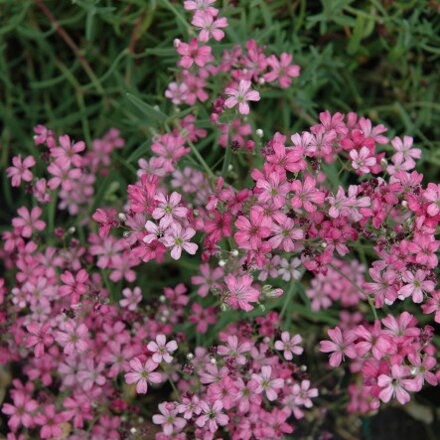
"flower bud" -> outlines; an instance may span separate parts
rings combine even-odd
[[[261,129],[257,129],[256,131],[256,135],[260,138],[262,138],[264,134],[263,130]]]

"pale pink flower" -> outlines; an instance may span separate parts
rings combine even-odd
[[[238,104],[239,113],[246,115],[250,112],[248,101],[260,101],[260,96],[258,92],[259,91],[251,90],[250,91],[251,83],[252,82],[244,80],[240,80],[238,88],[234,88],[230,87],[226,88],[225,93],[231,96],[225,100],[225,106],[228,108],[232,108]]]
[[[183,229],[181,225],[177,223],[172,223],[170,227],[166,232],[167,236],[166,234],[162,239],[163,244],[164,243],[166,247],[171,248],[171,257],[176,260],[177,260],[181,257],[182,249],[189,253],[189,254],[194,255],[198,249],[198,245],[189,241],[195,234],[195,230],[190,227]]]
[[[229,418],[225,413],[221,412],[223,408],[223,404],[221,400],[217,400],[211,404],[204,401],[199,402],[200,407],[203,412],[203,414],[196,419],[196,426],[203,427],[207,425],[208,430],[213,433],[217,431],[219,425],[224,426],[229,422]]]
[[[153,423],[157,424],[162,425],[162,429],[164,434],[168,436],[172,435],[175,432],[179,432],[184,428],[187,423],[185,419],[177,416],[178,412],[176,408],[174,403],[168,402],[163,402],[157,406],[162,414],[157,414],[152,416]]]
[[[301,355],[303,353],[304,349],[298,345],[302,342],[302,337],[298,334],[291,337],[290,336],[289,332],[285,331],[281,333],[281,340],[277,340],[274,345],[275,349],[285,352],[283,354],[285,359],[289,361],[293,359],[293,354],[297,355]]]
[[[85,324],[82,323],[78,325],[73,321],[68,321],[63,323],[62,330],[55,333],[55,339],[63,348],[64,353],[69,355],[70,354],[80,353],[86,351],[88,347],[88,329]]]
[[[427,275],[428,275],[426,271],[418,269],[414,275],[411,271],[405,271],[402,277],[404,282],[408,283],[399,289],[398,293],[398,297],[402,300],[412,295],[413,302],[418,303],[423,302],[424,296],[424,292],[431,292],[435,289],[435,284],[432,280],[426,279]]]
[[[225,17],[215,18],[211,14],[207,13],[203,13],[197,12],[194,16],[192,20],[192,25],[200,29],[198,38],[200,42],[205,42],[209,41],[210,37],[214,38],[217,42],[224,38],[225,34],[222,28],[226,28],[228,25],[228,21]]]
[[[377,385],[382,388],[379,394],[379,398],[386,403],[390,401],[392,397],[396,397],[399,402],[403,405],[409,402],[410,398],[408,391],[419,391],[421,387],[415,379],[409,379],[410,373],[410,368],[406,366],[392,365],[391,368],[391,375],[381,374],[378,378]]]
[[[399,137],[395,137],[391,142],[392,145],[396,152],[392,157],[393,162],[397,163],[404,162],[409,162],[411,168],[415,168],[415,163],[414,159],[418,159],[421,158],[422,151],[418,148],[413,148],[413,138],[409,136],[404,136],[403,141]]]
[[[158,363],[154,362],[152,359],[148,359],[146,362],[142,363],[140,359],[136,357],[129,362],[130,371],[125,374],[125,380],[128,384],[132,384],[136,383],[136,389],[137,393],[143,394],[147,393],[148,383],[158,384],[162,382],[162,377],[161,373],[153,372],[158,368]]]
[[[184,3],[184,7],[186,10],[198,12],[205,12],[212,15],[212,16],[216,16],[219,10],[211,6],[216,0],[185,0]]]
[[[181,195],[174,191],[169,197],[165,196],[162,192],[156,195],[155,199],[158,203],[152,214],[152,215],[155,220],[163,219],[162,227],[166,228],[174,221],[177,219],[184,219],[187,215],[188,209],[182,206],[179,206],[181,199]]]
[[[366,147],[362,147],[359,151],[355,150],[350,150],[349,156],[352,161],[352,167],[360,173],[365,174],[370,172],[370,168],[376,164],[376,158],[371,155],[371,151]]]
[[[137,306],[142,300],[142,293],[140,287],[134,287],[133,289],[127,288],[123,289],[122,292],[124,298],[119,301],[119,303],[122,307],[126,308],[131,311],[135,311],[137,307]]]
[[[229,357],[234,358],[238,365],[243,365],[246,363],[246,358],[243,353],[248,353],[251,349],[251,344],[248,342],[239,343],[238,337],[234,335],[232,336],[228,336],[227,341],[227,345],[221,345],[217,347],[217,351],[220,355]]]
[[[163,361],[167,363],[171,363],[174,358],[170,354],[176,351],[178,347],[176,341],[172,340],[166,343],[166,336],[163,334],[158,334],[156,337],[156,341],[152,341],[148,343],[147,348],[149,351],[153,353],[152,358],[153,361],[159,364]]]
[[[257,394],[265,392],[266,396],[268,400],[272,401],[276,400],[278,395],[276,391],[284,387],[284,380],[281,378],[272,379],[272,367],[266,365],[261,367],[261,374],[252,373],[252,378],[257,384],[255,391]]]

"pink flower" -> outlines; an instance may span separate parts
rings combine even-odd
[[[7,168],[6,172],[8,177],[11,179],[11,184],[14,188],[20,186],[22,180],[26,182],[30,182],[34,176],[30,170],[35,164],[35,160],[32,156],[28,156],[22,161],[21,155],[17,155],[12,158],[12,162],[13,166]]]
[[[376,158],[373,156],[371,156],[371,151],[366,147],[362,147],[359,151],[355,150],[350,150],[349,156],[352,161],[352,167],[356,170],[361,174],[365,174],[370,172],[370,168],[376,164]]]
[[[440,323],[440,290],[431,293],[431,296],[425,304],[421,306],[423,311],[423,313],[427,314],[434,313],[435,311],[435,316],[434,318],[435,322]]]
[[[217,41],[219,41],[223,39],[225,35],[224,31],[220,29],[228,26],[228,21],[225,17],[217,18],[213,17],[210,13],[205,13],[197,12],[194,16],[192,20],[192,25],[200,29],[199,38],[198,36],[199,41],[203,42],[207,42],[211,36]]]
[[[63,323],[63,331],[59,331],[55,333],[55,339],[63,348],[64,353],[68,355],[73,354],[80,353],[86,351],[88,347],[88,329],[85,324],[82,323],[78,325],[76,322],[70,320]]]
[[[77,304],[84,293],[86,293],[88,289],[87,284],[89,280],[89,276],[85,269],[81,269],[75,274],[69,271],[65,271],[60,277],[61,281],[65,284],[59,287],[59,292],[61,296],[69,296],[70,298],[71,304]]]
[[[422,194],[424,199],[429,203],[427,209],[427,213],[431,216],[437,216],[440,211],[440,184],[428,183],[427,189]]]
[[[422,152],[419,148],[413,148],[413,138],[409,136],[404,136],[403,141],[399,137],[395,137],[391,142],[392,145],[396,152],[392,157],[393,163],[409,162],[411,168],[415,168],[415,161],[412,159],[420,159]]]
[[[304,349],[298,345],[303,341],[300,335],[294,335],[292,338],[287,331],[283,331],[281,335],[281,340],[276,340],[274,346],[276,350],[284,351],[283,355],[284,355],[285,359],[289,361],[293,359],[293,354],[300,355],[303,353]]]
[[[81,168],[71,168],[69,160],[64,158],[60,158],[54,162],[49,165],[47,169],[50,174],[54,176],[48,182],[49,188],[53,190],[57,188],[61,185],[61,187],[64,191],[68,191],[72,190],[73,186],[73,181],[80,178],[82,174]]]
[[[194,285],[198,285],[199,287],[197,293],[202,297],[206,297],[209,291],[212,287],[216,288],[220,288],[220,284],[216,281],[221,279],[224,274],[224,270],[220,267],[216,267],[213,271],[209,265],[205,263],[200,266],[200,271],[201,275],[193,276],[191,279],[191,283]]]
[[[271,229],[272,221],[264,216],[264,211],[262,207],[258,206],[253,206],[250,211],[249,219],[243,216],[241,216],[236,220],[235,225],[239,231],[235,233],[234,238],[238,245],[243,249],[252,249],[257,250],[260,246],[262,238],[268,237],[271,233]]]
[[[41,208],[37,207],[32,208],[31,212],[25,207],[20,207],[17,211],[20,217],[17,217],[12,220],[12,224],[16,229],[20,230],[20,235],[26,238],[32,237],[33,230],[41,231],[45,229],[46,223],[38,218],[43,214]]]
[[[164,434],[169,436],[173,434],[173,432],[179,432],[184,428],[187,423],[185,419],[181,417],[177,417],[178,411],[173,403],[169,402],[163,402],[157,406],[162,414],[157,414],[152,416],[153,423],[157,424],[162,425],[162,429]]]
[[[171,363],[173,359],[171,353],[175,351],[178,347],[176,341],[172,340],[166,343],[166,336],[162,334],[156,335],[156,342],[152,341],[148,343],[147,348],[149,351],[153,353],[152,358],[153,361],[159,364],[163,361],[167,363]]]
[[[280,174],[277,172],[272,172],[266,179],[262,177],[257,180],[256,187],[262,191],[258,193],[258,198],[259,202],[265,203],[269,201],[273,203],[276,208],[281,208],[284,204],[286,200],[286,194],[289,192],[290,186],[286,181],[282,181]]]
[[[54,341],[53,336],[49,334],[49,330],[51,330],[51,323],[47,322],[43,324],[41,324],[34,322],[30,322],[32,323],[27,324],[26,328],[30,334],[26,339],[26,348],[35,347],[34,352],[37,358],[44,356],[45,346],[50,346]]]
[[[380,360],[388,353],[392,350],[392,342],[383,332],[379,321],[375,321],[374,327],[369,330],[362,325],[358,326],[355,331],[356,336],[361,340],[355,344],[356,351],[362,356],[371,351],[371,353],[376,360]]]
[[[211,404],[204,401],[201,401],[199,405],[203,412],[203,414],[197,418],[195,423],[199,427],[203,427],[207,425],[208,430],[213,433],[217,431],[219,425],[224,426],[229,422],[229,417],[225,414],[220,411],[223,409],[223,404],[221,400],[217,400]]]
[[[38,403],[34,400],[29,398],[28,395],[21,391],[15,391],[13,398],[14,404],[4,403],[2,409],[3,413],[9,416],[8,425],[11,430],[15,432],[22,425],[26,428],[31,428],[34,424],[34,414],[38,407]]]
[[[126,288],[122,290],[122,295],[123,293],[124,298],[119,301],[119,303],[122,307],[126,308],[131,311],[135,311],[137,307],[137,306],[142,300],[142,293],[140,287],[135,287],[132,289]]]
[[[378,378],[378,386],[382,388],[379,394],[379,398],[386,403],[390,401],[392,397],[396,397],[399,402],[403,405],[409,402],[410,398],[408,391],[419,391],[421,387],[419,385],[414,379],[409,379],[410,371],[408,366],[391,365],[391,375],[381,374]]]
[[[325,200],[325,194],[323,191],[319,191],[316,187],[316,180],[308,174],[305,178],[303,183],[299,180],[292,181],[291,186],[291,190],[296,194],[291,200],[291,206],[295,209],[299,209],[302,205],[306,211],[310,213],[316,211],[316,205],[322,205]]]
[[[195,234],[195,230],[189,227],[187,229],[183,229],[179,223],[172,223],[162,240],[166,247],[171,248],[171,257],[176,260],[177,260],[181,257],[182,249],[189,253],[189,254],[194,255],[198,249],[198,245],[189,241]]]
[[[81,167],[83,163],[83,158],[77,153],[79,153],[85,150],[85,144],[83,141],[72,143],[68,135],[64,135],[59,137],[59,141],[60,147],[52,148],[50,152],[52,156],[56,158],[57,160],[60,159],[64,161],[70,165],[71,164],[75,167]]]
[[[215,314],[215,308],[211,307],[203,308],[199,303],[193,303],[192,308],[192,314],[189,316],[188,321],[196,325],[196,331],[202,334],[206,333],[210,324],[214,324],[217,320]]]
[[[390,315],[382,319],[382,324],[389,330],[384,330],[384,333],[391,335],[395,340],[399,342],[404,341],[408,338],[417,337],[420,333],[420,329],[416,327],[417,321],[414,316],[407,312],[403,312],[397,319],[394,316]]]
[[[42,425],[40,432],[41,439],[52,438],[57,438],[61,436],[63,432],[62,429],[61,424],[66,421],[66,417],[64,413],[56,413],[55,405],[46,405],[41,413],[35,417],[35,422],[40,425]]]
[[[331,340],[320,341],[320,351],[326,353],[331,353],[329,361],[330,366],[335,367],[339,366],[343,359],[344,355],[352,359],[356,358],[357,354],[353,344],[352,344],[356,337],[353,332],[347,331],[343,333],[339,327],[335,327],[334,329],[328,329],[328,335],[330,336]]]
[[[302,380],[301,383],[294,384],[291,389],[293,396],[295,396],[295,403],[298,405],[302,405],[310,409],[313,405],[311,399],[318,396],[318,388],[310,388],[311,384],[309,380]]]
[[[411,271],[405,271],[402,277],[404,282],[408,283],[399,289],[398,294],[399,299],[404,299],[412,295],[413,302],[418,303],[423,302],[424,296],[424,292],[432,292],[435,287],[435,283],[431,280],[426,280],[427,272],[423,270],[418,269],[414,275]]]
[[[114,208],[98,208],[92,217],[95,221],[99,223],[99,236],[102,238],[106,238],[110,232],[111,228],[117,226],[117,223],[115,219],[117,212]]]
[[[174,191],[168,199],[164,194],[161,193],[156,196],[155,199],[158,203],[157,207],[153,211],[152,215],[155,220],[163,219],[163,223],[161,223],[162,228],[167,228],[171,223],[178,219],[182,219],[186,217],[188,210],[184,206],[179,206],[181,199],[181,195]]]
[[[248,303],[258,301],[259,295],[259,291],[251,286],[253,280],[251,276],[247,274],[237,277],[229,273],[225,278],[225,282],[228,289],[227,295],[225,301],[228,304],[234,309],[242,309],[246,311],[251,311],[254,307]]]
[[[246,358],[243,353],[248,353],[251,349],[251,344],[248,342],[239,343],[238,337],[234,335],[232,336],[228,336],[227,341],[227,345],[222,345],[218,346],[217,351],[220,355],[230,357],[234,359],[239,365],[244,365],[246,362]]]
[[[195,63],[200,67],[202,67],[207,63],[213,59],[211,52],[211,47],[207,46],[199,46],[197,39],[192,39],[189,44],[178,41],[176,44],[176,50],[182,57],[179,62],[179,66],[188,69]]]
[[[142,364],[141,360],[137,357],[129,361],[129,366],[131,371],[125,374],[125,380],[128,384],[132,384],[136,383],[136,392],[142,394],[147,393],[148,383],[152,383],[157,384],[162,382],[162,377],[161,373],[154,372],[157,368],[159,364],[150,359]]]
[[[274,216],[276,221],[272,225],[273,237],[270,238],[269,242],[273,249],[280,248],[287,252],[291,252],[295,250],[295,243],[304,238],[304,231],[298,227],[297,228],[294,221],[281,212],[277,212]]]
[[[214,3],[215,3],[216,0],[185,0],[184,3],[184,7],[186,10],[200,12],[204,12],[209,14],[213,16],[217,16],[218,10],[210,5]]]
[[[434,240],[432,236],[426,235],[417,235],[409,245],[409,251],[415,254],[415,259],[418,264],[424,265],[431,269],[436,267],[438,263],[438,259],[436,253],[440,245],[440,241]]]
[[[277,399],[277,390],[283,388],[284,384],[284,380],[281,378],[272,379],[272,367],[266,365],[261,367],[261,374],[252,374],[252,378],[257,384],[255,391],[257,394],[265,392],[266,396],[268,400],[273,401]]]
[[[260,96],[258,92],[254,90],[250,90],[251,82],[244,80],[240,80],[238,88],[226,88],[225,93],[231,96],[225,100],[225,106],[228,108],[232,108],[238,104],[239,113],[246,115],[250,112],[248,101],[260,101]]]
[[[298,77],[300,73],[300,67],[297,65],[292,65],[292,55],[285,53],[281,53],[279,61],[275,55],[272,55],[267,58],[267,64],[271,67],[272,71],[264,75],[264,79],[269,82],[278,81],[281,88],[288,88],[291,84],[292,81],[291,78]]]

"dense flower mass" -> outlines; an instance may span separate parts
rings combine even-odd
[[[294,432],[299,423],[322,423],[334,368],[349,371],[348,411],[369,414],[392,400],[404,405],[425,386],[437,386],[439,378],[433,322],[440,323],[440,295],[436,277],[440,207],[440,185],[428,182],[414,169],[422,153],[410,136],[387,138],[387,127],[355,114],[322,112],[314,125],[300,133],[261,133],[251,115],[269,87],[289,88],[301,72],[289,53],[269,54],[253,40],[223,51],[215,42],[225,39],[228,21],[215,6],[215,0],[184,1],[183,5],[191,17],[193,39],[175,41],[178,72],[164,94],[174,107],[172,125],[155,134],[133,173],[122,200],[97,198],[98,179],[111,175],[112,153],[126,144],[116,127],[88,145],[40,125],[35,128],[35,145],[40,157],[15,155],[6,173],[13,187],[27,186],[29,205],[19,207],[9,229],[2,233],[0,257],[7,270],[0,282],[0,365],[14,367],[2,413],[7,417],[8,439],[58,438],[103,440],[133,438],[180,439],[280,439]],[[221,145],[221,174],[199,152],[198,143]],[[248,180],[232,172],[232,155],[237,154]],[[183,281],[169,285],[166,278],[176,273]],[[210,116],[200,124],[200,108]],[[323,333],[323,323],[332,326]]]

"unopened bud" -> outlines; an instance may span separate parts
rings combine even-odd
[[[262,129],[257,129],[256,131],[256,135],[261,138],[263,137],[264,133]]]
[[[404,199],[401,203],[401,206],[405,208],[409,207],[408,206],[408,202],[405,200]]]
[[[165,303],[166,301],[166,297],[163,295],[162,294],[159,298],[159,300],[161,303]]]
[[[262,78],[259,78],[258,83],[262,85],[266,83],[264,82],[266,82],[264,78],[260,77]]]
[[[382,158],[380,162],[383,167],[386,167],[388,165],[388,161],[384,158]]]
[[[239,251],[237,249],[233,249],[231,252],[231,254],[233,257],[237,257],[239,255]]]
[[[173,44],[175,48],[176,46],[176,48],[180,45],[181,41],[180,39],[176,38],[173,40]]]
[[[187,357],[187,359],[191,361],[192,360],[194,359],[194,355],[192,353],[188,353],[186,357]]]
[[[122,212],[118,213],[118,218],[120,222],[125,222],[127,219],[126,215]]]
[[[210,358],[210,363],[212,364],[216,364],[217,362],[215,358]]]
[[[68,234],[74,234],[76,232],[76,228],[73,226],[71,226],[68,230]]]
[[[220,267],[224,267],[226,265],[226,261],[222,259],[220,260],[219,260],[218,264]]]

